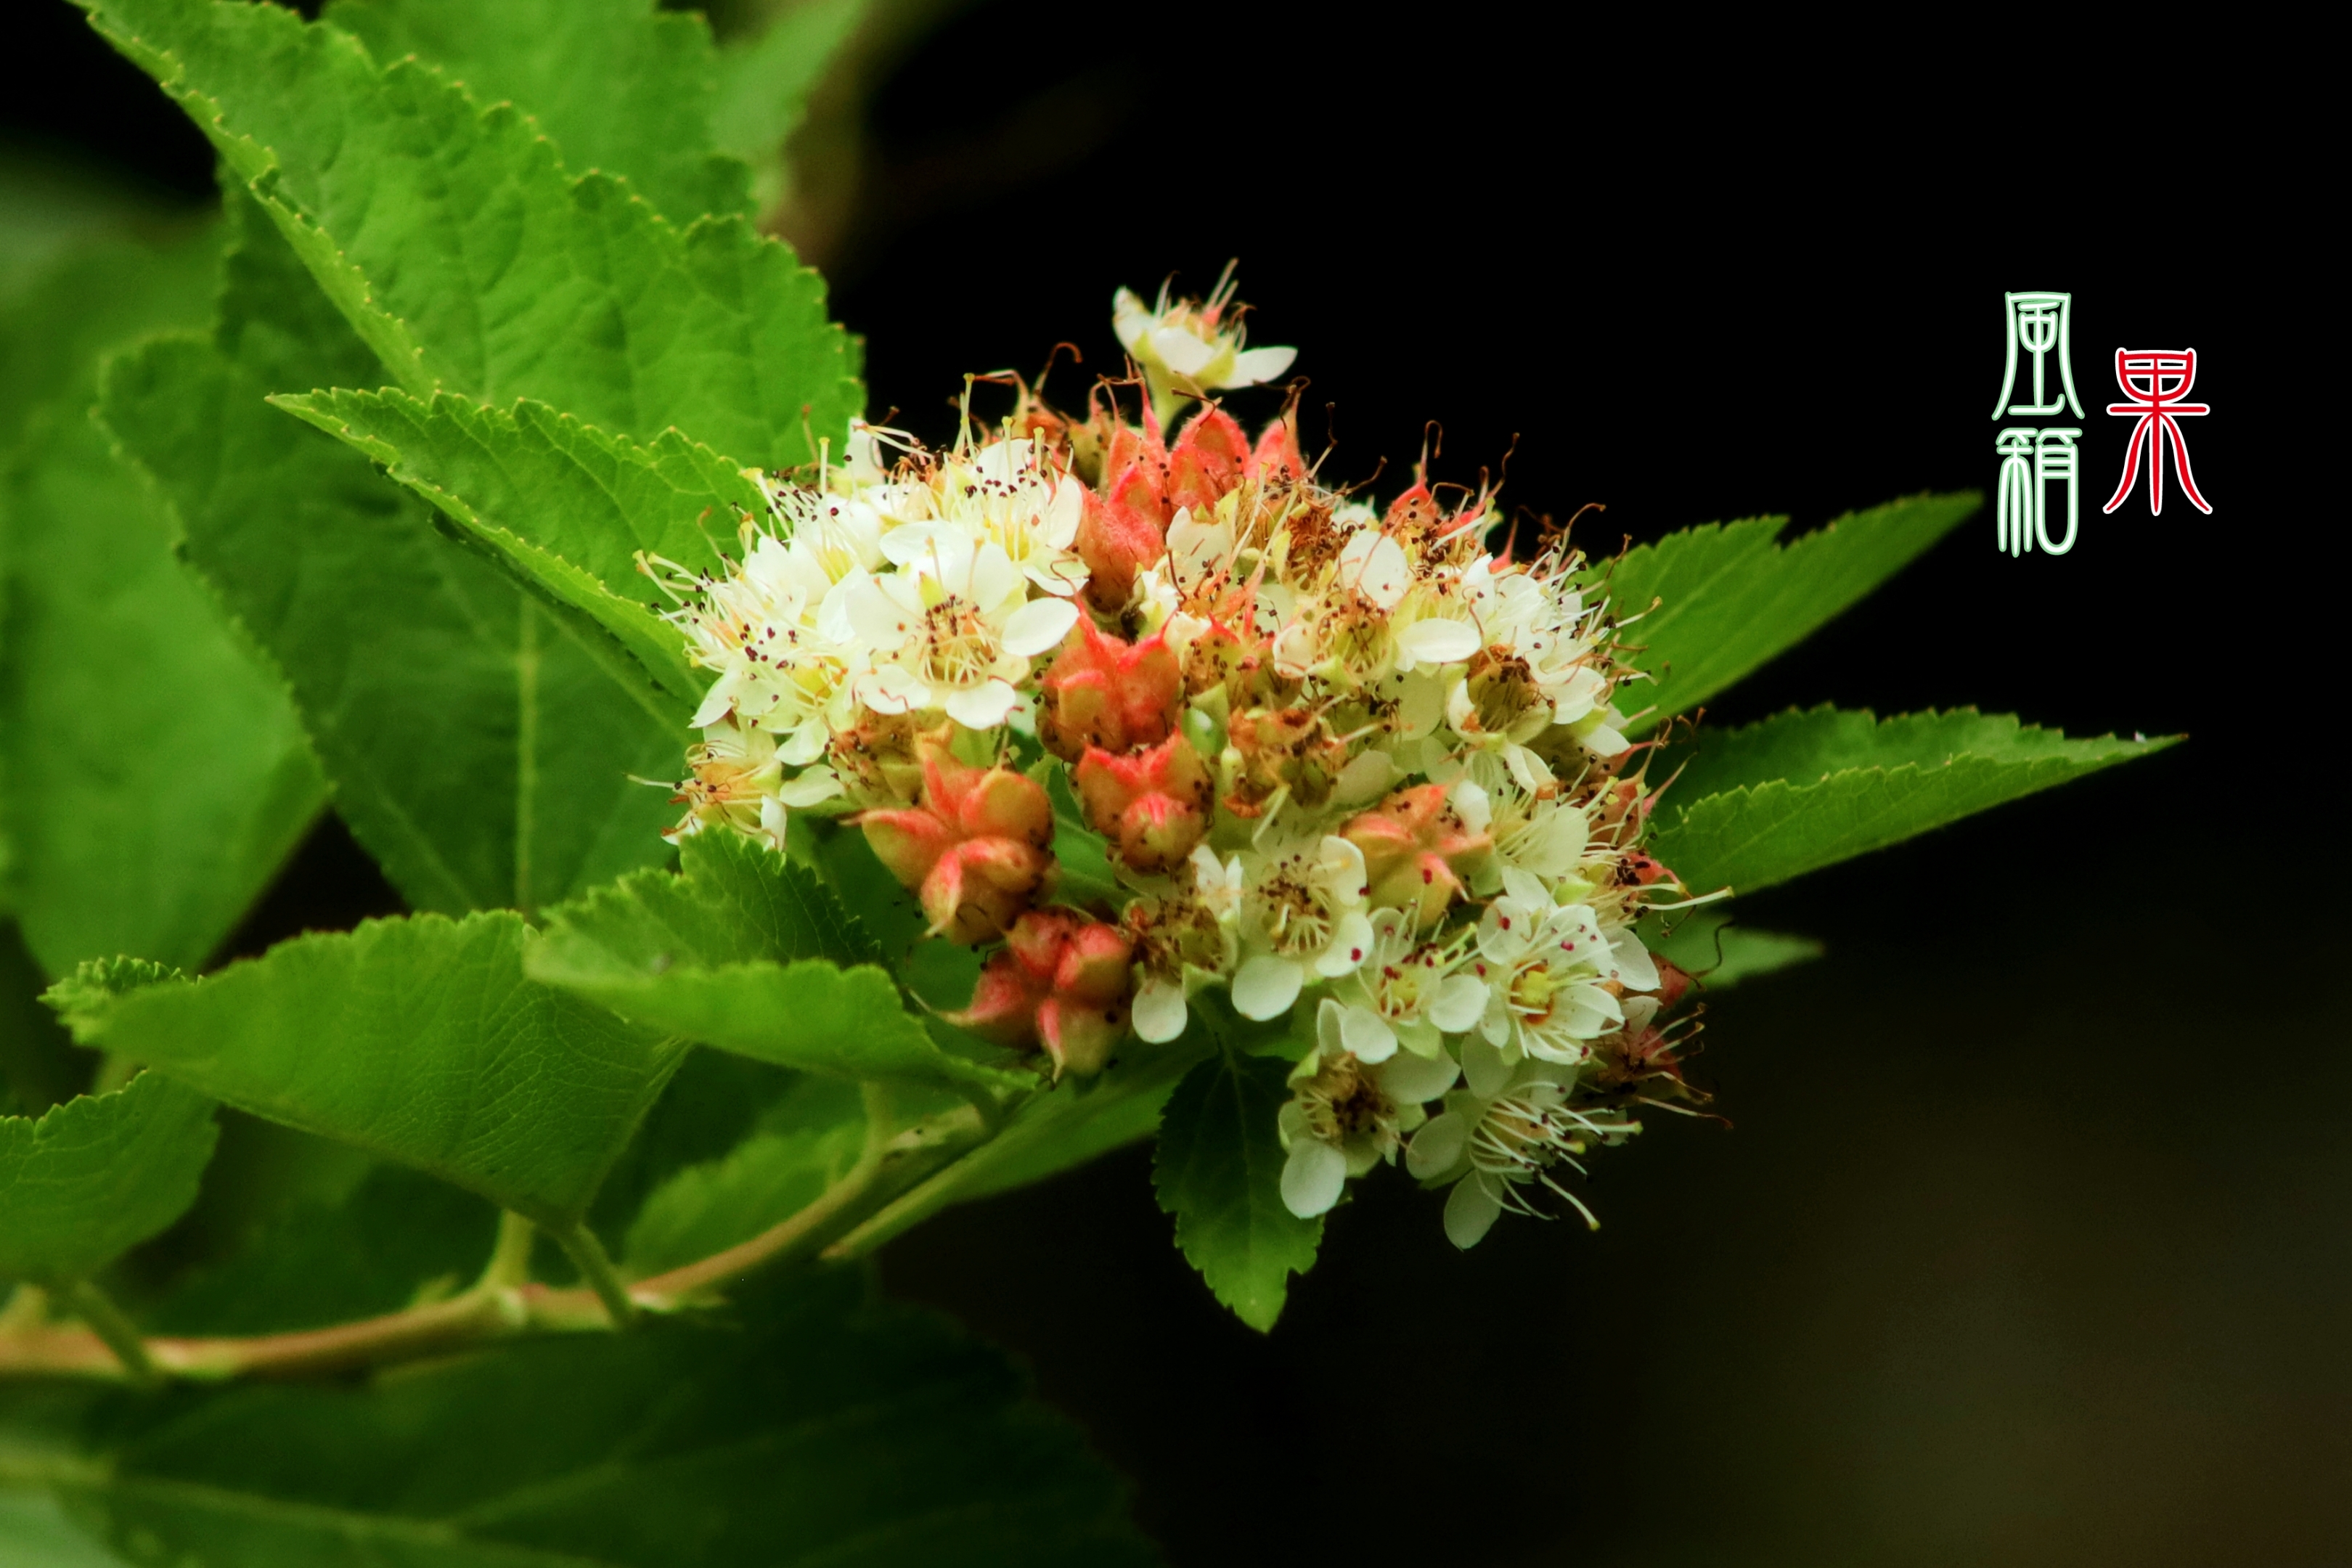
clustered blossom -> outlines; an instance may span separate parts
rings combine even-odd
[[[843,458],[796,476],[761,476],[770,501],[721,576],[653,563],[695,661],[713,672],[674,836],[722,827],[782,846],[790,813],[809,810],[856,826],[919,903],[932,936],[989,950],[977,994],[953,1022],[1077,1078],[1185,1035],[1202,1006],[1289,1028],[1301,1052],[1281,1121],[1284,1202],[1302,1217],[1329,1209],[1351,1179],[1400,1158],[1424,1184],[1450,1187],[1444,1226],[1458,1246],[1474,1245],[1503,1210],[1544,1213],[1547,1192],[1591,1217],[1563,1180],[1591,1148],[1631,1136],[1641,1107],[1688,1100],[1669,1023],[1688,979],[1644,948],[1636,923],[1690,897],[1640,846],[1655,796],[1618,703],[1632,676],[1579,555],[1555,536],[1524,557],[1505,546],[1492,490],[1442,493],[1421,479],[1383,507],[1321,483],[1286,410],[1253,439],[1210,394],[1280,375],[1293,351],[1244,348],[1228,286],[1204,303],[1117,298],[1116,326],[1150,394],[1131,418],[1107,383],[1073,416],[1023,389],[1012,418],[935,453],[897,431],[854,426]],[[1120,893],[1061,890],[1055,844],[1078,817],[1098,836]]]

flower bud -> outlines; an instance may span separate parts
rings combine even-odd
[[[1042,679],[1037,736],[1050,752],[1074,763],[1092,746],[1118,754],[1159,742],[1172,731],[1182,687],[1181,672],[1174,655],[1159,634],[1134,646],[1098,631],[1090,621],[1082,619]]]
[[[1253,477],[1265,483],[1302,479],[1307,468],[1300,453],[1295,404],[1267,425],[1252,456]]]
[[[920,747],[927,742],[944,744],[950,731],[945,723],[926,731],[912,714],[881,714],[860,707],[855,725],[831,734],[826,756],[853,802],[866,807],[893,807],[909,805],[919,797],[924,784]]]
[[[1154,499],[1150,490],[1139,481],[1139,471],[1130,468],[1127,483],[1115,484],[1108,496],[1085,491],[1083,511],[1073,544],[1090,574],[1085,593],[1088,604],[1104,616],[1114,616],[1124,610],[1131,598],[1138,575],[1160,557],[1164,550],[1164,520],[1157,521],[1130,497]]]
[[[1286,789],[1296,804],[1312,809],[1326,805],[1347,762],[1346,748],[1318,713],[1295,708],[1259,708],[1234,714],[1228,721],[1229,759],[1237,762],[1224,804],[1234,815],[1250,819],[1261,815],[1275,794]]]
[[[1209,771],[1188,739],[1180,731],[1141,752],[1121,756],[1090,747],[1076,772],[1076,783],[1093,826],[1111,840],[1121,859],[1133,869],[1155,875],[1171,870],[1186,858],[1205,834],[1213,803],[1213,788]]]
[[[1427,784],[1395,792],[1378,809],[1360,815],[1341,828],[1341,834],[1363,853],[1371,905],[1406,910],[1423,930],[1434,924],[1453,900],[1465,890],[1465,879],[1493,850],[1491,834],[1469,829],[1450,804],[1445,785]]]
[[[1165,498],[1170,509],[1190,508],[1196,518],[1206,518],[1213,511],[1218,501],[1241,482],[1252,454],[1248,441],[1237,422],[1214,405],[1203,407],[1188,424],[1170,455]]]
[[[1018,1048],[1042,1047],[1053,1062],[1056,1079],[1066,1071],[1086,1078],[1100,1071],[1127,1026],[1131,942],[1118,929],[1066,910],[1050,910],[1024,912],[1011,929],[1006,945],[984,968],[970,1008],[945,1016],[949,1021],[1003,1045]]]
[[[1049,850],[1054,830],[1051,805],[1041,786],[1023,774],[1000,767],[983,769],[961,763],[935,740],[921,745],[924,782],[920,805],[905,809],[868,811],[857,818],[875,854],[902,884],[917,891],[933,933],[969,946],[1006,931],[1045,885],[1054,867]]]

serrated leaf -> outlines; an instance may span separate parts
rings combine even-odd
[[[734,1568],[751,1563],[831,1568],[1121,1568],[1156,1561],[1127,1519],[1122,1489],[1067,1422],[1037,1404],[1007,1363],[925,1311],[863,1301],[866,1281],[845,1270],[761,1303],[743,1331],[667,1320],[629,1333],[542,1340],[362,1385],[251,1386],[105,1403],[84,1419],[86,1458],[51,1467],[57,1492],[108,1542],[146,1545],[142,1560],[331,1568]]]
[[[150,1071],[114,1093],[74,1098],[36,1119],[0,1116],[0,1276],[57,1285],[86,1278],[131,1247],[162,1231],[191,1205],[217,1136],[210,1099]]]
[[[550,913],[548,933],[530,960],[533,975],[655,1027],[778,1065],[844,1078],[1008,1089],[1029,1087],[1033,1079],[981,1065],[942,1050],[904,1003],[877,951],[814,873],[739,835],[713,831],[688,839],[682,857],[684,875],[642,872]]]
[[[1637,732],[1694,708],[1801,641],[1852,605],[1979,509],[1982,499],[1974,492],[1914,497],[1846,516],[1784,544],[1776,542],[1788,520],[1771,517],[1689,529],[1632,551],[1606,568],[1607,593],[1619,616],[1641,616],[1624,631],[1636,664],[1654,678],[1621,692],[1621,707],[1655,710],[1631,728]]]
[[[165,250],[117,243],[71,254],[9,314],[0,350],[22,394],[40,392],[0,468],[0,869],[29,948],[53,976],[92,956],[127,951],[193,966],[213,952],[282,864],[320,808],[324,788],[281,687],[237,637],[220,607],[173,556],[170,514],[89,419],[100,352],[110,342],[200,317],[217,242],[208,235]]]
[[[1175,1216],[1175,1241],[1221,1300],[1246,1323],[1262,1331],[1271,1330],[1286,1301],[1288,1275],[1310,1269],[1322,1232],[1322,1219],[1300,1220],[1285,1206],[1278,1187],[1286,1156],[1277,1131],[1277,1111],[1289,1098],[1288,1064],[1277,1058],[1247,1057],[1223,1051],[1193,1068],[1166,1102],[1154,1163],[1155,1186],[1160,1209]]]
[[[337,793],[338,810],[413,907],[456,914],[473,908],[549,903],[668,856],[657,835],[673,815],[663,793],[632,781],[675,774],[682,745],[674,713],[606,635],[536,603],[493,564],[435,531],[428,508],[381,479],[364,457],[266,405],[269,391],[375,373],[373,363],[268,225],[240,200],[230,205],[240,221],[213,340],[167,339],[116,362],[107,376],[103,414],[123,446],[153,477],[184,528],[186,553],[283,674]]]
[[[389,389],[381,393],[334,392],[274,397],[276,405],[358,448],[469,532],[519,577],[590,617],[619,641],[676,702],[681,731],[709,681],[688,663],[682,634],[659,617],[668,601],[636,564],[640,552],[698,571],[722,569],[721,552],[735,538],[739,515],[765,511],[758,486],[728,460],[669,430],[646,447],[593,428],[542,404],[520,400],[507,411],[442,393],[425,401]]]
[[[196,982],[169,981],[108,998],[71,986],[51,994],[79,1039],[116,1050],[256,1115],[357,1146],[434,1173],[560,1230],[574,1223],[677,1061],[683,1047],[626,1026],[601,1009],[528,979],[523,962],[536,937],[517,915],[500,910],[454,921],[436,916],[366,922],[353,932],[308,935]]]
[[[2161,749],[2173,740],[2074,739],[1971,710],[1912,714],[1881,721],[1866,710],[1843,711],[1824,706],[1784,714],[1739,730],[1702,735],[1689,766],[1670,791],[1652,843],[1653,851],[1698,892],[1727,886],[1743,894],[1868,851],[1889,846],[1977,812]]]
[[[399,384],[422,395],[441,387],[495,405],[537,398],[608,431],[649,440],[671,425],[739,461],[780,468],[814,458],[814,435],[835,435],[862,405],[853,341],[826,321],[823,282],[780,243],[757,235],[740,216],[675,227],[622,182],[603,174],[573,178],[524,114],[509,105],[481,109],[461,88],[419,60],[379,65],[355,37],[276,6],[160,0],[79,0],[106,36],[179,101],[265,206],[324,290]]]
[[[648,0],[333,0],[321,19],[360,37],[379,62],[415,54],[464,84],[478,103],[512,100],[555,142],[568,168],[620,174],[667,217],[682,225],[706,213],[733,213],[746,208],[749,172],[739,158],[721,156],[714,127],[723,68],[705,20],[698,14],[657,10]]]

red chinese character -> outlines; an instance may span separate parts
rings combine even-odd
[[[2182,402],[2195,383],[2197,351],[2132,351],[2118,349],[2116,356],[2116,380],[2129,401],[2108,405],[2109,415],[2134,416],[2138,420],[2130,437],[2123,475],[2116,492],[2102,510],[2112,514],[2131,491],[2137,478],[2143,447],[2147,454],[2150,513],[2160,514],[2162,504],[2162,455],[2168,443],[2181,488],[2189,500],[2201,511],[2210,514],[2213,509],[2197,489],[2179,416],[2206,415],[2210,405]]]

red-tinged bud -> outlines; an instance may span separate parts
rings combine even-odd
[[[1670,961],[1654,954],[1653,961],[1661,980],[1655,993],[1661,1011],[1670,1010],[1689,992],[1694,983],[1690,974]]]
[[[1237,816],[1250,819],[1261,815],[1276,794],[1286,789],[1296,804],[1313,810],[1326,804],[1347,761],[1346,747],[1321,715],[1298,707],[1253,709],[1233,714],[1228,721],[1228,742],[1240,761],[1223,804]]]
[[[1675,875],[1664,864],[1646,853],[1639,850],[1627,850],[1619,858],[1616,875],[1621,885],[1649,887],[1661,882],[1673,882]]]
[[[1088,604],[1102,615],[1114,616],[1124,610],[1132,597],[1138,575],[1164,553],[1164,520],[1159,520],[1124,497],[1129,492],[1152,500],[1147,488],[1138,481],[1115,486],[1108,497],[1086,492],[1084,509],[1074,543],[1090,575],[1085,593]],[[1130,478],[1139,481],[1139,470],[1129,469]]]
[[[1090,620],[1082,617],[1042,681],[1037,736],[1048,750],[1074,763],[1092,746],[1116,753],[1155,743],[1171,731],[1182,695],[1182,674],[1175,656],[1159,634],[1134,646],[1098,631]]]
[[[1063,910],[1029,910],[1012,927],[1005,948],[987,963],[969,1009],[947,1015],[949,1021],[1015,1049],[1042,1047],[1052,1060],[1056,1079],[1066,1071],[1085,1078],[1100,1071],[1127,1026],[1132,943],[1118,929]]]
[[[921,746],[924,782],[920,805],[905,809],[866,812],[857,819],[877,858],[906,886],[916,890],[934,932],[965,945],[985,941],[1006,930],[1045,886],[1054,867],[1049,849],[1054,829],[1051,804],[1037,783],[1007,768],[978,768],[959,762],[938,742],[927,741]]]
[[[1211,773],[1185,735],[1173,731],[1155,746],[1128,755],[1114,755],[1099,748],[1089,748],[1076,772],[1076,783],[1092,825],[1110,840],[1123,861],[1132,868],[1150,874],[1166,873],[1181,864],[1206,833],[1213,800]]]
[[[1299,480],[1305,477],[1307,468],[1300,451],[1295,405],[1265,428],[1252,457],[1253,477],[1265,483]]]
[[[1240,482],[1252,453],[1246,437],[1238,424],[1219,408],[1205,405],[1188,424],[1170,455],[1166,499],[1169,508],[1191,508],[1196,519],[1205,520],[1222,498]]]
[[[1493,851],[1492,837],[1485,831],[1472,832],[1453,809],[1444,785],[1427,784],[1395,792],[1378,808],[1351,819],[1340,832],[1364,854],[1371,905],[1406,910],[1423,930],[1434,924],[1455,898],[1465,892],[1466,877]]]
[[[834,733],[828,743],[828,759],[852,801],[865,807],[889,807],[908,805],[919,797],[923,786],[922,747],[926,742],[944,743],[950,731],[945,723],[925,731],[911,714],[886,715],[861,709],[855,726]]]

